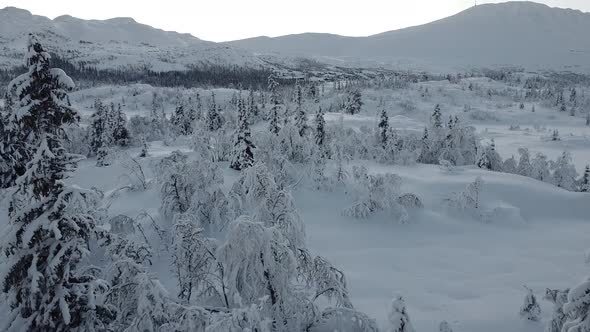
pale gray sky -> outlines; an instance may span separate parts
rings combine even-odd
[[[324,32],[352,36],[363,36],[425,23],[452,15],[474,5],[474,0],[51,0],[0,0],[0,8],[11,6],[27,9],[34,14],[46,16],[53,18],[66,14],[85,19],[103,19],[117,17],[133,17],[136,21],[166,30],[190,33],[202,39],[214,41],[226,41],[263,35],[272,36],[306,32]],[[590,0],[536,0],[553,7],[572,8],[590,12]],[[478,0],[478,4],[506,2],[506,0]]]

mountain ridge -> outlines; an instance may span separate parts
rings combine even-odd
[[[338,66],[373,67],[395,67],[432,65],[457,68],[513,65],[555,69],[590,68],[590,13],[572,9],[552,8],[546,5],[525,1],[517,1],[495,4],[485,4],[469,8],[452,16],[421,25],[384,32],[365,37],[353,37],[327,33],[308,33],[271,37],[264,36],[220,43],[205,41],[191,35],[158,29],[124,17],[101,20],[85,20],[66,15],[58,16],[52,20],[15,7],[0,8],[0,67],[11,66],[21,61],[16,55],[20,54],[29,31],[38,32],[47,40],[50,50],[63,53],[81,63],[109,68],[128,67],[148,67],[159,71],[178,70],[192,66],[212,64],[263,67],[269,65],[269,60],[288,62],[300,57]]]
[[[308,33],[282,36],[272,38],[258,37],[228,42],[227,45],[246,49],[259,53],[273,53],[306,56],[324,57],[383,58],[422,60],[426,62],[445,62],[449,64],[480,65],[522,65],[533,64],[537,65],[566,66],[590,65],[590,37],[586,31],[590,31],[590,13],[572,9],[552,8],[547,5],[524,1],[495,4],[486,4],[473,7],[451,16],[425,24],[381,33],[365,37],[352,37],[336,35]],[[581,58],[580,54],[587,54],[586,58]]]

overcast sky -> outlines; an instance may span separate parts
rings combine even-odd
[[[0,8],[11,6],[27,9],[34,14],[46,16],[53,18],[66,14],[85,19],[104,19],[116,17],[133,17],[136,21],[166,30],[188,33],[205,40],[218,41],[226,41],[263,35],[272,36],[306,32],[323,32],[351,36],[363,36],[425,23],[452,15],[474,5],[474,0],[280,0],[50,0],[0,0]],[[539,0],[535,1],[555,7],[572,8],[590,12],[590,0]],[[477,4],[506,2],[506,0],[479,0]]]

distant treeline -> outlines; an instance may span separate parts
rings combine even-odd
[[[172,87],[236,87],[241,86],[245,88],[266,89],[268,78],[273,72],[269,69],[258,69],[235,66],[223,66],[211,65],[203,67],[195,67],[182,71],[174,71],[158,72],[146,68],[114,69],[97,69],[93,67],[74,64],[56,54],[52,54],[51,67],[61,68],[81,86],[85,87],[105,84],[122,85],[134,83],[143,83],[155,86]],[[18,75],[26,72],[26,68],[23,66],[14,68],[0,70],[0,92],[4,91],[9,82]]]

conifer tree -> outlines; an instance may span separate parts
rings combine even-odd
[[[590,165],[587,165],[583,176],[580,182],[580,191],[583,192],[590,192]]]
[[[273,106],[270,111],[269,120],[269,131],[277,136],[280,131],[280,124],[279,126],[280,121],[279,117],[278,108]]]
[[[440,129],[443,127],[442,122],[442,118],[441,109],[439,104],[437,104],[431,117],[431,121],[434,128],[436,128]]]
[[[90,128],[90,145],[92,153],[97,155],[101,148],[105,148],[109,146],[109,132],[108,117],[109,117],[107,108],[98,98],[94,103],[94,112],[91,116],[90,121],[91,121]]]
[[[382,109],[381,113],[380,120],[378,124],[380,142],[383,148],[387,146],[388,135],[389,125],[389,119],[386,111]]]
[[[353,89],[348,92],[345,107],[345,112],[352,115],[359,113],[363,104],[362,101],[362,96],[360,90],[356,89]]]
[[[0,188],[7,188],[13,186],[17,177],[24,174],[27,159],[30,158],[30,152],[26,147],[25,141],[21,139],[21,133],[20,126],[16,120],[16,115],[13,113],[14,109],[14,103],[10,94],[8,92],[4,98],[5,102],[4,108],[0,113]]]
[[[89,242],[95,231],[94,215],[98,198],[93,191],[67,186],[64,180],[76,167],[78,158],[66,153],[63,147],[61,134],[64,124],[76,124],[79,118],[76,111],[65,103],[66,91],[74,87],[72,80],[60,69],[49,69],[49,55],[34,36],[30,34],[26,62],[30,70],[11,82],[12,91],[19,91],[21,111],[18,123],[39,143],[34,145],[29,141],[28,148],[35,149],[24,173],[17,181],[17,186],[10,203],[9,216],[10,227],[3,248],[8,269],[3,280],[3,292],[7,294],[12,312],[10,325],[14,329],[33,331],[66,331],[93,327],[98,330],[107,330],[106,324],[114,315],[101,304],[99,296],[105,287],[105,283],[83,270],[82,264],[87,257]]]
[[[300,85],[297,85],[296,96],[296,101],[297,105],[295,117],[295,126],[298,128],[299,134],[301,137],[305,136],[307,129],[308,129],[306,112],[302,105],[303,102],[302,89]]]
[[[251,135],[248,118],[248,112],[243,100],[240,98],[238,102],[238,126],[236,130],[235,137],[233,156],[230,166],[232,169],[241,170],[250,167],[254,164],[254,157],[253,153],[254,145],[251,140]]]
[[[125,115],[122,111],[120,103],[118,104],[117,109],[113,115],[114,119],[113,138],[115,144],[119,146],[125,147],[129,144],[130,136],[129,132],[127,128],[127,119]]]
[[[251,88],[249,92],[248,101],[248,118],[250,118],[250,120],[254,120],[251,118],[256,118],[259,116],[259,112],[258,108],[254,94],[254,90]]]
[[[211,99],[209,107],[206,118],[206,126],[209,131],[216,131],[221,128],[221,123],[219,111],[215,101],[215,96],[214,92],[212,92],[211,97]]]
[[[570,103],[572,107],[576,107],[577,105],[577,92],[575,88],[572,88],[570,94]]]
[[[315,144],[321,147],[324,146],[325,140],[325,123],[324,114],[320,106],[317,113],[316,112],[315,121]]]
[[[279,83],[275,80],[273,76],[270,76],[268,80],[268,87],[270,91],[271,95],[270,99],[271,107],[268,114],[269,126],[269,131],[276,135],[277,135],[280,130],[280,125],[279,127],[280,121],[279,117],[280,107],[280,102],[278,93],[278,89]]]

